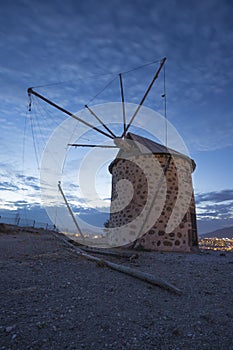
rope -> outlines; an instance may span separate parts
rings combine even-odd
[[[116,76],[108,82],[104,87],[103,89],[102,89],[93,97],[87,102],[87,105],[94,101],[103,91],[104,91],[116,80],[117,76]]]
[[[38,150],[36,145],[36,141],[34,131],[32,118],[30,113],[30,122],[32,134],[33,140],[34,149],[35,153],[36,160],[38,169],[38,171],[40,167],[39,166],[39,161]]]
[[[30,109],[28,108],[31,108],[30,105],[31,102],[29,102],[29,105],[26,112],[25,117],[24,125],[23,138],[23,142],[22,159],[22,175],[24,179],[25,173],[25,155],[26,133],[27,126],[28,112]],[[27,221],[27,211],[25,205],[24,207],[24,212],[25,218]],[[26,187],[24,185],[23,189],[24,197],[24,201],[26,196],[25,195]]]
[[[98,74],[93,74],[90,76],[85,78],[85,80],[89,79],[94,79],[96,78],[110,75],[117,76],[120,74],[127,74],[136,70],[138,70],[144,68],[144,67],[152,65],[161,61],[161,59],[158,59],[154,60],[139,66],[133,67],[128,70],[121,72],[117,71],[115,72],[110,72]],[[66,80],[52,83],[48,83],[46,84],[33,86],[32,88],[48,87],[58,85],[62,85],[67,83],[71,83],[76,81],[80,81],[84,80],[83,78],[80,78],[76,80],[72,79],[73,80]],[[114,80],[117,78],[115,77],[113,80]]]
[[[161,59],[159,60],[151,61],[151,62],[138,66],[126,71],[124,71],[120,74],[127,74],[129,73],[145,67],[148,66],[152,65],[161,61]]]
[[[167,111],[167,103],[166,86],[166,71],[165,66],[164,64],[163,70],[164,74],[163,75],[163,79],[164,91],[162,97],[164,97],[164,108],[165,124],[165,145],[167,149],[168,145],[168,134]]]

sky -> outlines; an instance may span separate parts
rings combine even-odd
[[[233,2],[226,0],[211,0],[199,1],[170,0],[158,1],[147,0],[75,1],[13,0],[1,2],[0,23],[0,118],[1,123],[0,174],[0,216],[6,217],[27,212],[28,218],[43,222],[47,220],[41,206],[39,177],[41,157],[47,141],[55,128],[67,118],[33,96],[31,114],[28,110],[27,88],[33,86],[37,91],[73,112],[81,110],[85,104],[120,102],[118,73],[131,71],[123,74],[126,102],[138,104],[148,83],[158,67],[159,61],[166,56],[166,88],[167,118],[180,134],[197,166],[193,178],[198,218],[198,228],[201,233],[233,225],[233,174],[233,97],[233,67],[232,63],[233,51]],[[163,86],[163,71],[144,104],[163,115],[164,111]],[[99,207],[80,200],[76,210],[79,214],[92,222]],[[71,154],[67,167],[66,191],[74,189],[68,175],[74,170],[75,156]],[[110,180],[106,178],[106,172],[102,169],[98,172],[109,190]],[[103,193],[103,182],[100,188],[101,196],[108,201],[109,193]],[[93,141],[93,134],[87,134],[82,141]],[[79,160],[86,155],[85,151],[79,151]],[[132,71],[136,67],[142,66],[152,62],[156,63]],[[108,83],[108,87],[100,94],[98,94]],[[95,142],[99,141],[96,134]]]

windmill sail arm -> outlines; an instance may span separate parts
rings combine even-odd
[[[120,72],[119,77],[120,81],[121,97],[122,105],[123,121],[123,128],[125,134],[126,126],[126,122],[125,107],[124,91],[123,86],[122,75]]]
[[[166,57],[164,57],[161,61],[160,65],[156,73],[147,89],[145,93],[138,106],[130,120],[123,133],[122,136],[123,137],[125,136],[128,130],[132,123],[139,111],[144,102],[148,95],[154,83],[158,77],[160,72],[162,68],[165,63],[166,59]]]
[[[85,109],[86,107],[87,109],[91,114],[92,115],[99,121],[97,122],[100,122],[103,127],[113,136],[114,139],[116,136],[103,122],[96,114],[88,105],[85,105]]]
[[[81,147],[91,147],[95,148],[93,147],[104,148],[120,148],[116,146],[106,145],[102,145],[86,144],[78,144],[74,143],[76,144],[68,144],[68,146]]]
[[[27,91],[29,96],[32,94],[41,99],[52,106],[64,113],[73,118],[77,120],[85,125],[98,132],[112,139],[114,139],[114,137],[105,132],[89,123],[82,119],[76,115],[70,112],[64,108],[60,106],[55,103],[37,92],[30,87]]]

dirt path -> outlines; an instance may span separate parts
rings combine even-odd
[[[120,263],[154,274],[174,284],[183,291],[182,296],[174,295],[157,287],[153,287],[143,282],[104,267],[100,267],[93,263],[78,257],[52,236],[50,232],[12,232],[0,234],[0,305],[1,309],[0,320],[0,349],[77,349],[95,350],[112,349],[148,350],[161,349],[168,350],[173,349],[212,350],[216,349],[233,350],[232,336],[233,322],[232,284],[233,274],[233,254],[218,252],[191,254],[163,253],[140,253],[139,259],[131,262],[121,259]]]

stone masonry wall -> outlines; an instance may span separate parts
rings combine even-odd
[[[132,223],[132,241],[134,241],[133,230],[133,222],[141,213],[147,201],[147,197],[150,196],[152,191],[156,194],[156,188],[161,186],[161,173],[150,169],[153,156],[159,164],[160,168],[164,169],[165,165],[169,163],[165,176],[166,189],[165,198],[165,202],[162,208],[157,208],[161,213],[149,230],[140,238],[136,240],[135,248],[141,247],[148,250],[169,251],[190,251],[193,246],[197,245],[197,239],[195,205],[194,197],[192,187],[191,168],[192,164],[187,158],[177,155],[170,158],[170,163],[168,160],[169,154],[142,154],[136,157],[137,159],[136,165],[134,159],[129,160],[125,159],[117,159],[112,168],[112,201],[110,219],[110,227],[120,227],[124,225]],[[122,180],[124,179],[129,180],[133,187],[133,196],[130,202],[124,206],[128,199],[127,185]],[[157,193],[156,201],[161,204],[162,198],[161,193]],[[153,177],[154,189],[147,185],[153,180],[149,177]],[[190,204],[187,208],[186,201],[187,196],[190,200]],[[120,192],[120,198],[117,197]],[[118,237],[115,237],[116,242]]]

